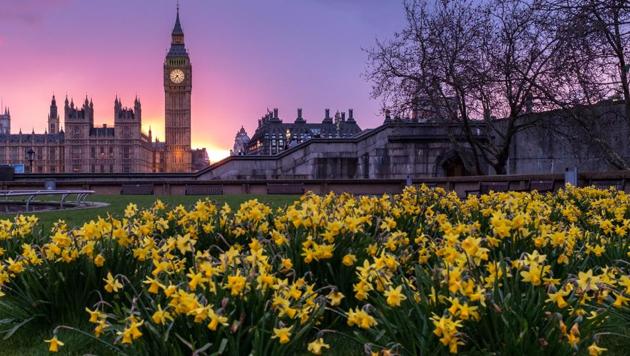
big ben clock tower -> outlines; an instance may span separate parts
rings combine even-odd
[[[172,34],[171,46],[164,63],[165,116],[166,169],[167,172],[190,172],[192,163],[191,144],[191,100],[192,78],[192,68],[184,41],[184,34],[180,23],[178,6],[176,21]]]

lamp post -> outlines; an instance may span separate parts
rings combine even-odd
[[[26,152],[28,156],[29,165],[30,169],[30,173],[33,173],[33,157],[35,152],[34,151],[32,148],[28,148],[30,149]]]

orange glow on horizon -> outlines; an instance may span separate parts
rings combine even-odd
[[[215,163],[229,156],[230,154],[230,150],[218,146],[211,143],[205,143],[199,146],[200,147],[205,147],[208,153],[209,158],[210,160],[210,164]]]
[[[189,3],[182,9],[181,18],[193,67],[192,112],[192,147],[206,147],[213,163],[228,156],[238,130],[243,126],[250,137],[254,134],[259,119],[268,109],[279,108],[281,120],[293,123],[298,107],[303,108],[307,122],[321,122],[325,108],[343,111],[353,108],[361,128],[375,127],[381,124],[380,104],[369,96],[370,85],[361,76],[365,54],[361,49],[373,42],[375,34],[389,34],[398,27],[400,5],[390,6],[389,21],[383,21],[383,5],[369,5],[377,16],[373,19],[360,12],[338,6],[336,2],[255,2],[246,6],[237,2],[215,2],[198,1]],[[164,143],[164,84],[163,61],[170,45],[175,13],[173,1],[151,2],[151,11],[147,14],[147,2],[114,0],[103,2],[60,0],[30,0],[26,1],[0,1],[0,50],[5,54],[0,71],[0,100],[11,109],[11,131],[43,133],[46,129],[51,97],[55,94],[63,126],[63,102],[66,96],[80,106],[87,95],[95,104],[95,126],[113,125],[113,105],[115,97],[121,98],[123,107],[132,107],[136,95],[142,103],[142,130]],[[267,19],[280,13],[283,20],[270,23]],[[330,26],[321,26],[321,18],[329,19]],[[351,6],[364,9],[365,4]],[[313,16],[300,16],[306,12]]]

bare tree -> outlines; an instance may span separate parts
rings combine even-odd
[[[579,135],[570,135],[572,140],[586,140],[592,147],[597,148],[607,162],[617,169],[630,169],[630,165],[620,152],[610,142],[610,132],[615,129],[614,124],[625,121],[630,126],[630,92],[628,80],[628,47],[630,43],[630,8],[626,0],[544,0],[542,10],[549,22],[545,25],[554,32],[560,48],[553,60],[554,66],[544,81],[534,84],[551,106],[560,109],[578,130]],[[618,99],[619,105],[623,105],[623,110],[603,110],[599,103],[609,98]],[[605,119],[616,115],[616,120]],[[560,134],[569,135],[566,131]]]
[[[539,95],[537,83],[546,75],[557,47],[557,39],[549,34],[546,27],[541,25],[540,3],[515,0],[490,0],[485,2],[461,0],[436,1],[429,6],[425,1],[411,0],[404,2],[408,25],[389,42],[377,42],[377,46],[369,52],[370,64],[366,75],[373,83],[373,96],[382,99],[389,110],[398,111],[411,109],[419,96],[428,102],[439,115],[439,121],[451,127],[455,123],[473,152],[476,169],[481,171],[479,159],[492,167],[497,174],[506,174],[511,141],[517,133],[535,124],[531,119],[524,119],[536,103],[535,98]]]

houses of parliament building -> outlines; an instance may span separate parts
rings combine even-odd
[[[140,100],[136,97],[132,107],[124,107],[122,102],[117,96],[114,102],[114,123],[112,127],[94,125],[94,103],[86,97],[82,105],[66,98],[63,104],[63,126],[57,101],[54,94],[50,104],[46,133],[11,133],[11,113],[6,107],[0,114],[0,164],[25,164],[27,172],[40,173],[138,173],[163,172],[189,172],[201,169],[209,164],[206,149],[191,150],[191,107],[192,67],[184,41],[184,35],[180,22],[178,9],[170,47],[164,62],[165,120],[165,142],[153,139],[151,130],[147,133],[142,132],[142,109]]]

